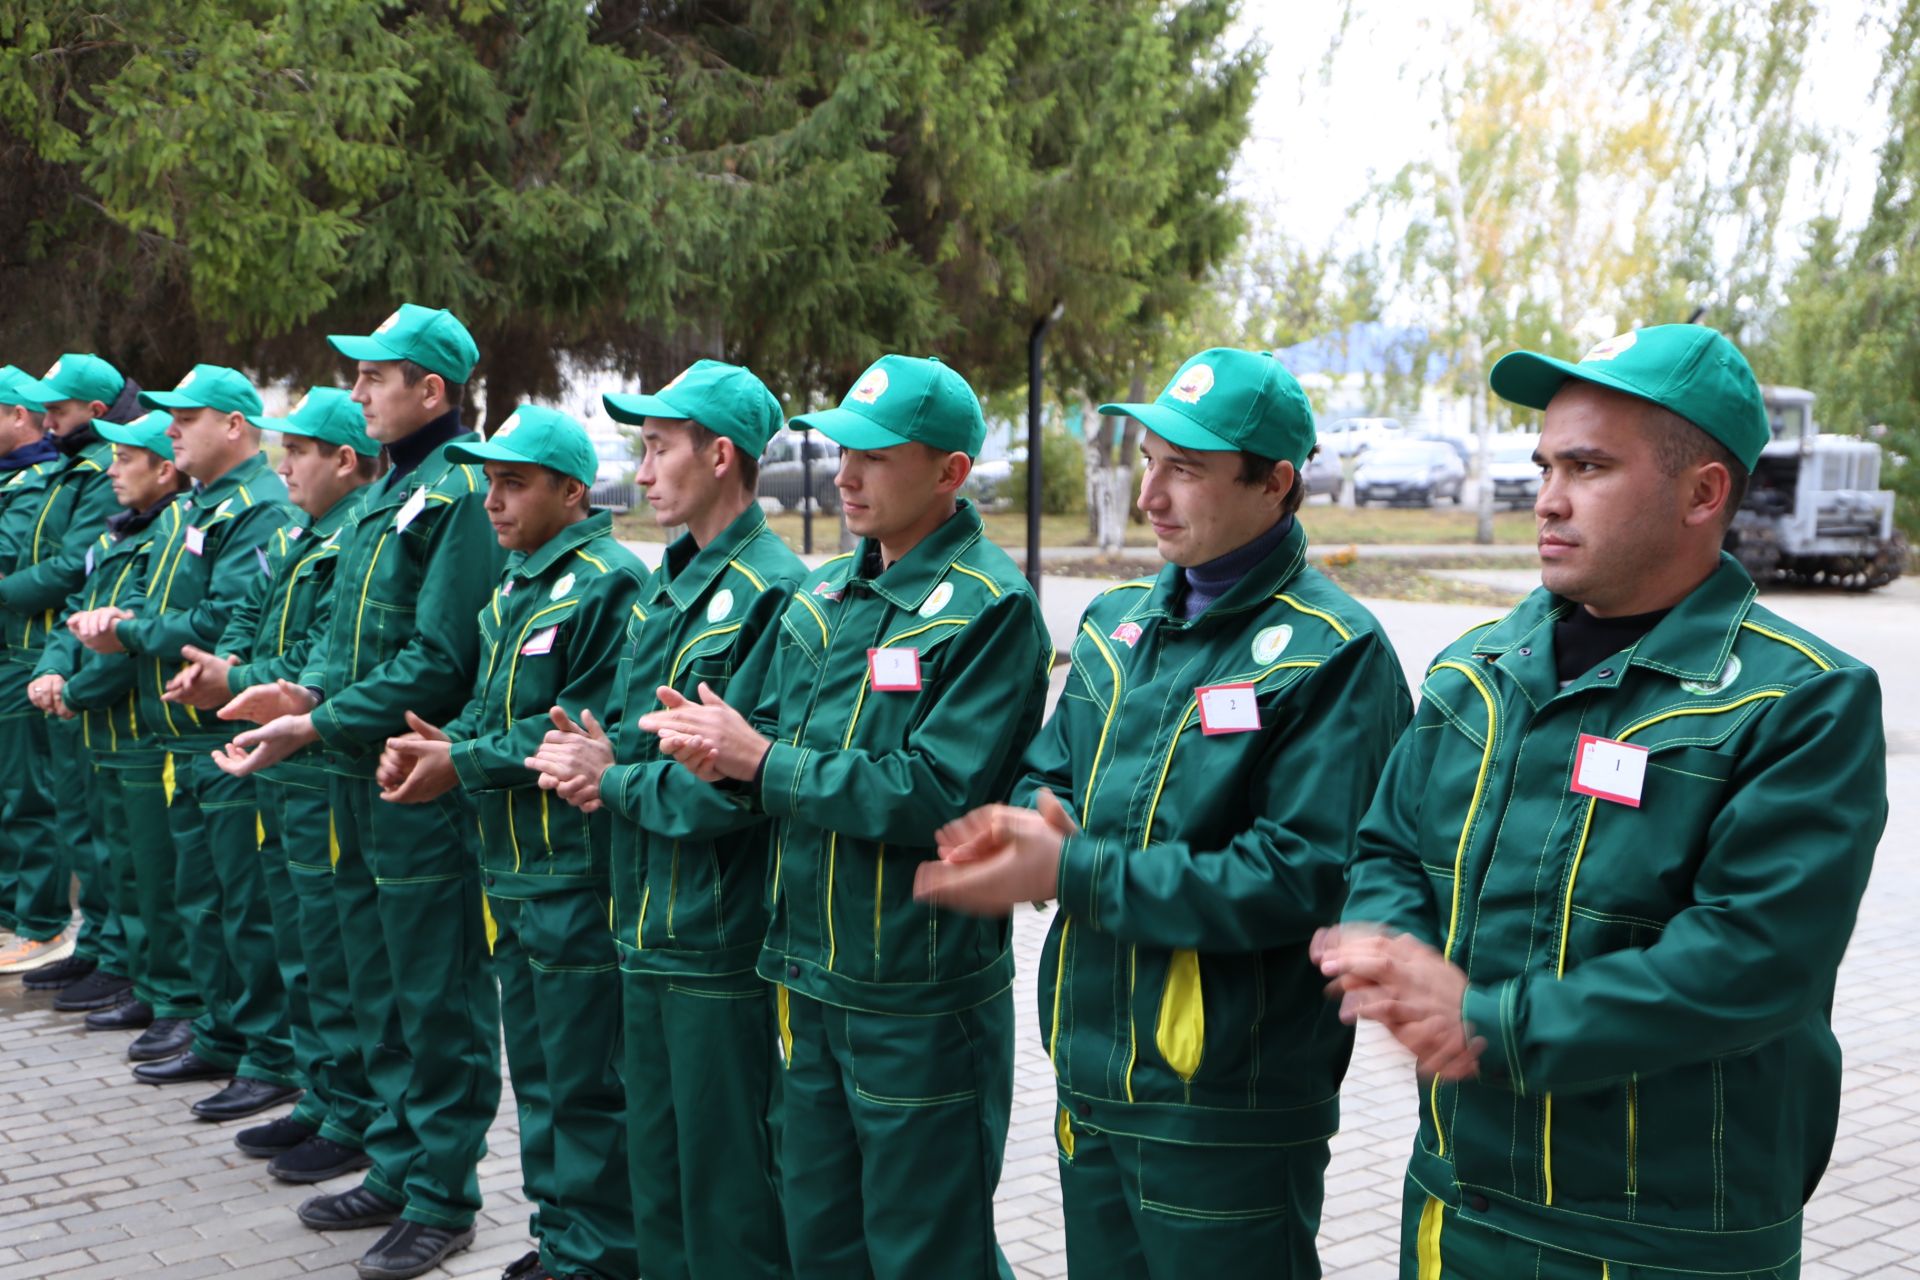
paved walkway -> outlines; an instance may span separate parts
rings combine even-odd
[[[319,1236],[298,1226],[291,1209],[309,1190],[278,1184],[230,1145],[235,1127],[198,1123],[185,1108],[204,1088],[152,1089],[130,1081],[123,1034],[90,1035],[11,979],[0,979],[0,1280],[121,1280],[127,1276],[284,1278],[314,1274],[351,1280],[350,1262],[374,1239],[371,1232]],[[1920,630],[1920,584],[1866,597],[1771,595],[1767,602],[1880,668],[1886,689],[1893,818],[1841,977],[1835,1019],[1846,1057],[1844,1112],[1832,1164],[1808,1211],[1804,1280],[1920,1275],[1920,933],[1912,924],[1920,915],[1920,668],[1912,649]],[[1345,1127],[1335,1142],[1320,1249],[1329,1278],[1356,1280],[1394,1275],[1400,1178],[1412,1131],[1414,1092],[1407,1066],[1390,1041],[1364,1030],[1344,1092]],[[997,1208],[1003,1245],[1022,1278],[1065,1273],[1051,1133],[1053,1110],[1049,1073],[1035,1027],[1033,977],[1047,916],[1023,909],[1016,921],[1021,1036],[1012,1135]],[[518,1173],[514,1105],[506,1096],[480,1174],[486,1202],[479,1240],[436,1276],[493,1276],[528,1247]],[[1404,655],[1428,654],[1486,611],[1402,604],[1378,607]]]

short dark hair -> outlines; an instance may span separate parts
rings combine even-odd
[[[408,359],[404,359],[397,362],[404,385],[411,387],[417,386],[429,373],[442,378],[448,402],[459,402],[462,398],[465,384],[451,379]]]
[[[1243,450],[1240,454],[1240,471],[1238,482],[1251,487],[1258,487],[1265,484],[1279,465],[1279,460],[1266,458]],[[1302,467],[1295,467],[1293,482],[1283,498],[1281,512],[1282,516],[1291,516],[1297,513],[1308,495]],[[1311,448],[1307,459],[1317,456],[1320,447],[1316,444]]]
[[[1642,421],[1654,446],[1656,459],[1665,475],[1675,477],[1688,468],[1710,462],[1722,464],[1730,476],[1730,489],[1721,517],[1722,527],[1729,525],[1743,500],[1750,482],[1750,472],[1725,445],[1690,420],[1658,404],[1647,402]]]
[[[387,470],[387,459],[384,449],[371,455],[363,454],[356,451],[356,462],[355,473],[358,478],[371,482],[380,478]]]
[[[734,442],[738,464],[738,477],[749,494],[757,492],[758,472],[758,459]],[[689,418],[683,425],[688,431],[695,450],[704,450],[721,437],[716,433]]]
[[[542,469],[546,475],[550,486],[557,489],[563,488],[569,480],[577,480],[577,478],[552,468],[543,466]],[[589,512],[592,510],[592,485],[583,482],[583,495],[578,508]]]

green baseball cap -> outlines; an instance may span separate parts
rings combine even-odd
[[[497,462],[537,464],[576,479],[591,487],[597,478],[598,460],[596,451],[583,426],[571,416],[548,408],[529,405],[516,408],[485,443],[449,445],[446,456],[456,461],[478,463]]]
[[[11,364],[0,367],[0,404],[23,407],[35,412],[44,412],[45,402],[37,398],[39,393],[43,389],[39,383],[17,367]]]
[[[816,428],[845,449],[879,450],[917,441],[943,451],[977,455],[984,441],[985,423],[979,400],[965,378],[935,357],[919,358],[894,354],[881,357],[865,371],[838,407],[795,417],[793,425]]]
[[[312,387],[284,418],[262,418],[259,425],[288,435],[301,436],[334,446],[348,446],[362,456],[378,456],[381,446],[367,435],[363,410],[346,391],[329,387]]]
[[[368,336],[328,335],[327,342],[344,357],[358,361],[411,361],[457,385],[468,382],[479,356],[477,345],[466,327],[447,309],[432,309],[405,302]]]
[[[46,403],[67,400],[101,403],[111,407],[125,386],[125,377],[107,361],[95,355],[82,353],[67,353],[60,356],[39,380],[37,389]]]
[[[1756,377],[1741,352],[1717,330],[1698,324],[1668,324],[1632,330],[1595,345],[1576,364],[1528,351],[1511,352],[1494,364],[1489,380],[1492,390],[1503,399],[1527,407],[1543,410],[1569,379],[1577,379],[1651,401],[1684,418],[1724,445],[1750,471],[1772,434]]]
[[[94,429],[102,439],[113,443],[146,449],[170,461],[174,460],[173,443],[167,433],[172,421],[170,414],[162,410],[155,410],[128,424],[117,424],[102,420],[95,420]]]
[[[785,421],[780,403],[762,381],[745,367],[701,358],[653,394],[605,394],[602,401],[614,420],[636,425],[648,417],[672,420],[689,420],[731,441],[756,458]]]
[[[239,413],[256,427],[261,426],[263,405],[257,391],[244,375],[231,368],[208,364],[196,364],[171,391],[142,391],[138,398],[141,406],[150,409],[183,409],[210,408],[222,412]]]
[[[1296,469],[1303,464],[1317,440],[1314,416],[1306,395],[1293,375],[1270,353],[1220,347],[1209,349],[1187,359],[1152,404],[1113,403],[1100,406],[1100,414],[1130,416],[1178,448],[1200,451],[1242,451],[1269,460],[1290,462]]]

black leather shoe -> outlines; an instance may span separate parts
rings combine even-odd
[[[296,1087],[236,1077],[221,1091],[192,1105],[191,1109],[196,1116],[211,1122],[222,1122],[249,1117],[281,1104],[297,1099],[304,1090]]]
[[[146,1002],[136,999],[126,999],[115,1005],[88,1013],[83,1023],[89,1030],[139,1030],[149,1027],[154,1021],[153,1009]]]
[[[54,1001],[53,1008],[61,1012],[79,1012],[110,1008],[128,998],[133,990],[130,979],[95,969],[92,973],[63,988]]]
[[[541,1265],[539,1252],[535,1250],[524,1255],[508,1266],[502,1274],[501,1280],[554,1280],[553,1276]]]
[[[456,1231],[403,1220],[396,1223],[355,1265],[362,1280],[410,1280],[434,1268],[447,1257],[470,1246],[475,1238],[475,1230],[472,1226]]]
[[[130,1044],[127,1053],[129,1059],[138,1063],[157,1063],[177,1057],[188,1049],[192,1039],[192,1021],[182,1018],[158,1018],[138,1037]]]
[[[93,958],[73,955],[26,974],[23,978],[23,986],[30,990],[52,990],[64,988],[81,980],[94,972],[98,962]]]
[[[282,1181],[295,1184],[309,1184],[324,1181],[370,1167],[373,1162],[365,1153],[317,1135],[272,1158],[267,1167],[269,1174]]]
[[[231,1078],[233,1070],[217,1066],[199,1057],[189,1049],[168,1060],[143,1062],[133,1069],[134,1078],[143,1083],[159,1085]]]
[[[302,1223],[312,1229],[326,1231],[382,1226],[396,1222],[404,1206],[385,1199],[364,1186],[358,1186],[343,1192],[310,1198],[298,1205],[297,1214]]]
[[[268,1159],[293,1149],[317,1135],[317,1130],[288,1115],[241,1131],[235,1137],[235,1147],[244,1154],[255,1158]]]

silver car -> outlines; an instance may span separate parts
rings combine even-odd
[[[1466,472],[1452,449],[1441,443],[1413,441],[1383,444],[1369,450],[1354,472],[1355,504],[1363,506],[1372,501],[1430,507],[1442,498],[1450,498],[1457,506],[1462,500]]]

